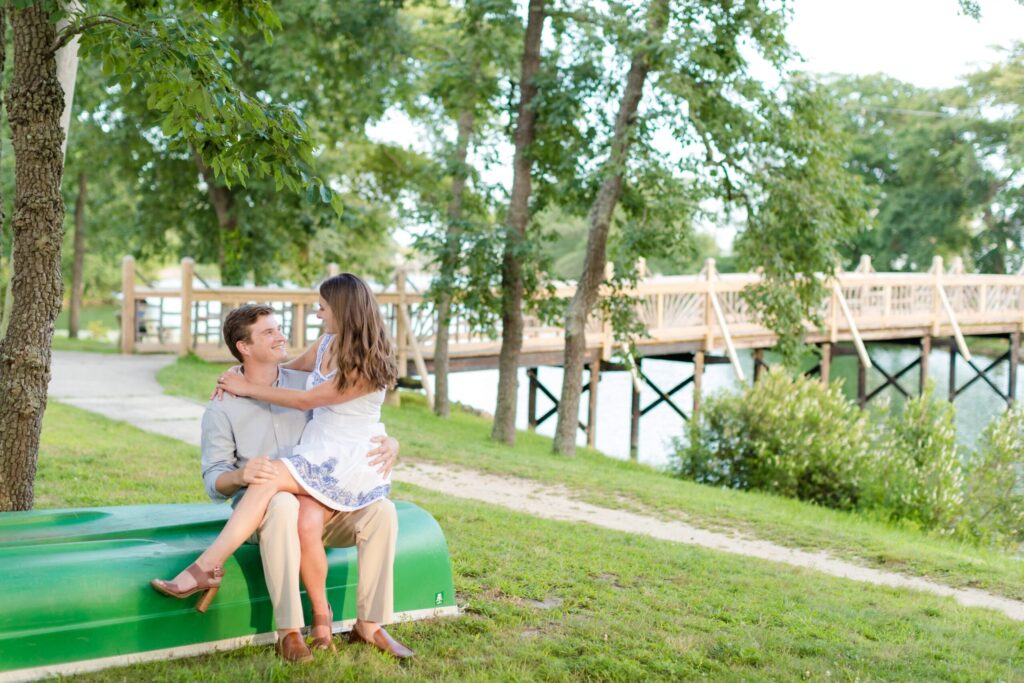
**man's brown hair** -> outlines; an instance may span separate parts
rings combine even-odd
[[[223,337],[230,352],[240,363],[244,360],[236,344],[241,341],[251,344],[251,327],[260,318],[266,315],[272,315],[276,312],[271,306],[263,304],[245,304],[227,313],[223,326]]]

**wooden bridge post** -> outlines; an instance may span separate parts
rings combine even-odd
[[[929,358],[932,347],[932,340],[931,336],[927,335],[921,338],[921,354],[919,384],[919,394],[923,395],[927,386],[929,367]]]
[[[755,383],[759,381],[765,368],[764,357],[764,348],[755,348],[753,352],[753,380]]]
[[[715,265],[715,261],[712,257],[705,260],[704,272],[706,281],[704,323],[706,331],[704,344],[704,348],[708,349],[713,348],[714,336],[713,334],[714,312],[712,300],[712,291],[714,287]]]
[[[135,339],[137,326],[136,322],[135,289],[135,260],[133,256],[125,255],[122,262],[122,299],[121,322],[121,352],[125,354],[133,353],[135,348]]]
[[[181,260],[181,328],[179,352],[179,356],[186,356],[192,350],[192,301],[194,266],[194,259],[186,257]]]
[[[830,369],[832,353],[832,346],[830,342],[821,343],[820,350],[820,378],[822,383],[826,388],[829,386],[830,376]]]
[[[587,428],[587,445],[593,448],[596,444],[597,412],[598,404],[598,392],[601,369],[601,353],[594,352],[589,368],[590,370],[588,400],[589,406]]]
[[[1017,377],[1020,360],[1020,332],[1017,331],[1010,334],[1010,350],[1008,380],[1008,397],[1007,401],[1009,408],[1014,405],[1016,397]]]
[[[292,310],[291,332],[292,340],[292,345],[299,349],[304,349],[306,345],[306,305],[301,303],[292,303]]]
[[[867,367],[860,355],[858,354],[857,376],[858,386],[858,404],[861,409],[865,409],[867,402],[867,386],[866,375]]]
[[[705,353],[702,349],[694,354],[694,377],[693,382],[694,386],[693,395],[693,407],[691,415],[691,423],[695,424],[698,420],[700,407],[702,387],[702,380],[705,362]]]
[[[949,358],[949,380],[948,399],[951,403],[955,401],[956,393],[956,359],[957,349],[954,338],[950,338],[949,347],[950,345]]]
[[[631,410],[630,433],[630,458],[634,460],[638,458],[639,424],[640,422],[640,399],[641,397],[638,382],[634,381],[631,384]],[[638,376],[641,368],[641,358],[636,358],[636,369]]]
[[[535,433],[537,426],[537,401],[538,381],[537,376],[538,368],[527,368],[528,386],[528,430]]]
[[[405,294],[406,274],[403,268],[398,267],[395,278],[398,301],[396,305],[396,358],[398,365],[398,378],[405,378],[408,374],[408,362],[407,331],[404,318],[398,311],[404,310],[405,302]]]

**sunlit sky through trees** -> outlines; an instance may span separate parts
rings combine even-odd
[[[958,0],[792,0],[793,18],[787,33],[790,42],[803,59],[793,64],[793,68],[820,74],[835,73],[863,75],[883,73],[921,87],[944,88],[956,85],[962,77],[1001,60],[1000,48],[1024,40],[1024,7],[1015,0],[981,0],[982,15],[979,21],[961,14]],[[426,139],[403,115],[389,116],[370,131],[374,137],[419,149],[423,148]],[[507,161],[484,172],[484,180],[510,187],[512,146],[507,143]],[[703,226],[703,230],[713,230],[719,246],[729,252],[736,231],[731,226]],[[767,71],[763,77],[771,82],[777,78]],[[409,242],[409,236],[397,235],[400,242]],[[756,74],[761,70],[755,63],[751,71]]]

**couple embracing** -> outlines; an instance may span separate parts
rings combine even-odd
[[[202,432],[203,477],[208,495],[217,502],[232,497],[234,512],[212,545],[171,581],[154,579],[153,588],[176,599],[203,592],[196,609],[204,613],[220,587],[224,563],[243,542],[258,542],[277,627],[277,652],[288,662],[310,661],[311,653],[299,630],[305,625],[299,591],[300,575],[313,609],[312,648],[333,650],[331,608],[326,597],[327,562],[325,548],[356,546],[358,557],[357,619],[349,640],[367,643],[401,659],[414,654],[380,627],[393,619],[393,568],[397,530],[396,508],[389,499],[391,470],[398,453],[398,442],[386,435],[379,416],[386,390],[396,379],[396,364],[388,335],[372,292],[363,280],[346,272],[321,284],[318,317],[323,320],[323,337],[301,355],[285,364],[287,342],[270,306],[248,304],[230,312],[224,321],[223,336],[230,351],[242,364],[239,372],[223,372],[218,381],[218,400],[212,400],[204,413]]]

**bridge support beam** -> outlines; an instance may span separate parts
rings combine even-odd
[[[1014,332],[1007,335],[1008,350],[982,368],[972,360],[965,360],[975,375],[961,386],[957,386],[955,371],[958,350],[954,338],[949,341],[950,357],[949,400],[952,401],[980,379],[986,384],[1001,398],[1005,401],[1008,407],[1012,407],[1015,401],[1017,375],[1019,366],[1020,338],[1020,332]],[[989,372],[1005,360],[1008,365],[1008,378],[1007,387],[1005,391],[996,385],[989,376]]]
[[[919,389],[918,388],[919,395],[923,395],[927,387],[928,374],[929,368],[929,358],[932,347],[932,340],[931,336],[927,335],[920,340],[920,349],[921,347],[920,358]]]
[[[640,392],[637,381],[631,382],[631,408],[630,431],[630,458],[637,461],[638,455],[639,429],[640,415]],[[641,365],[642,359],[636,358],[636,369],[638,376],[641,371]]]
[[[1020,362],[1020,341],[1021,333],[1019,331],[1011,333],[1009,341],[1010,349],[1008,380],[1008,395],[1007,400],[1008,406],[1012,407],[1015,403],[1017,390],[1017,378]]]
[[[535,431],[538,426],[557,414],[560,400],[539,380],[539,368],[527,368],[528,386],[528,405],[527,422],[529,431]],[[600,376],[599,350],[593,357],[598,360],[585,366],[590,372],[590,381],[582,386],[581,395],[590,393],[589,402],[589,425],[578,421],[578,428],[584,431],[588,436],[588,445],[593,445],[592,440],[596,437],[597,386]],[[553,405],[543,415],[537,416],[537,395],[538,391],[548,398]]]
[[[829,387],[830,377],[830,372],[832,356],[832,343],[826,342],[821,344],[819,348],[820,354],[820,358],[819,369],[821,381],[825,387]]]

